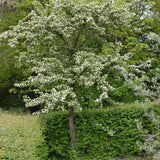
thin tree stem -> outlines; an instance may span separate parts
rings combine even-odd
[[[70,107],[69,110],[69,127],[70,131],[71,143],[72,148],[76,151],[77,150],[76,139],[75,134],[74,121],[73,108],[74,107]]]

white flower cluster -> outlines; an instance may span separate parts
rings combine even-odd
[[[97,123],[96,126],[100,129],[108,133],[108,135],[112,136],[116,133],[112,130],[108,128],[110,127],[104,127],[101,123]]]

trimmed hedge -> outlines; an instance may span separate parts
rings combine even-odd
[[[132,104],[134,105],[114,107],[100,110],[83,110],[82,112],[74,113],[74,121],[76,133],[76,141],[78,148],[77,152],[77,156],[81,159],[93,159],[91,158],[100,159],[109,159],[112,157],[141,156],[144,156],[144,152],[140,151],[136,143],[138,141],[143,142],[144,138],[141,132],[137,128],[136,119],[139,119],[142,123],[144,128],[151,132],[156,128],[154,124],[146,117],[142,108],[142,105],[138,104]],[[43,133],[46,138],[46,142],[48,146],[49,150],[49,155],[48,159],[73,159],[72,154],[70,142],[69,125],[69,112],[52,112],[41,116],[41,124],[43,129]],[[160,115],[160,105],[155,103],[152,106],[155,111]]]

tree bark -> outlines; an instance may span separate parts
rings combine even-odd
[[[73,107],[70,107],[69,110],[69,127],[70,131],[71,143],[72,148],[76,151],[77,150],[76,139],[75,134],[74,121],[73,111]]]
[[[159,59],[160,62],[160,44],[158,44],[158,51],[157,55]]]

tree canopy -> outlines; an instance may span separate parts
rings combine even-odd
[[[40,104],[44,104],[47,112],[49,108],[54,109],[66,109],[70,106],[86,107],[103,106],[104,101],[109,104],[114,103],[116,93],[114,89],[118,92],[117,88],[126,87],[129,89],[132,94],[136,92],[144,89],[149,91],[145,84],[138,83],[134,79],[141,79],[140,82],[148,80],[144,70],[147,66],[151,66],[150,61],[144,62],[143,67],[141,63],[134,65],[129,65],[127,53],[123,56],[119,55],[122,41],[116,38],[114,42],[115,47],[113,53],[101,57],[104,47],[113,43],[112,39],[113,33],[125,27],[125,29],[130,28],[132,20],[132,16],[129,11],[129,8],[121,5],[117,6],[111,1],[98,4],[94,2],[86,3],[81,4],[73,1],[51,1],[47,6],[43,6],[39,1],[35,5],[35,10],[33,10],[11,30],[5,32],[1,35],[1,39],[9,37],[9,45],[12,47],[24,48],[18,51],[20,64],[29,66],[29,69],[32,75],[25,81],[15,86],[26,87],[30,86],[34,91],[36,96],[33,100],[28,97],[25,100],[28,107]],[[148,91],[148,98],[151,94]],[[110,32],[111,28],[114,32]],[[133,86],[137,84],[138,87]],[[157,82],[157,78],[154,80]],[[141,95],[147,95],[145,93]]]

